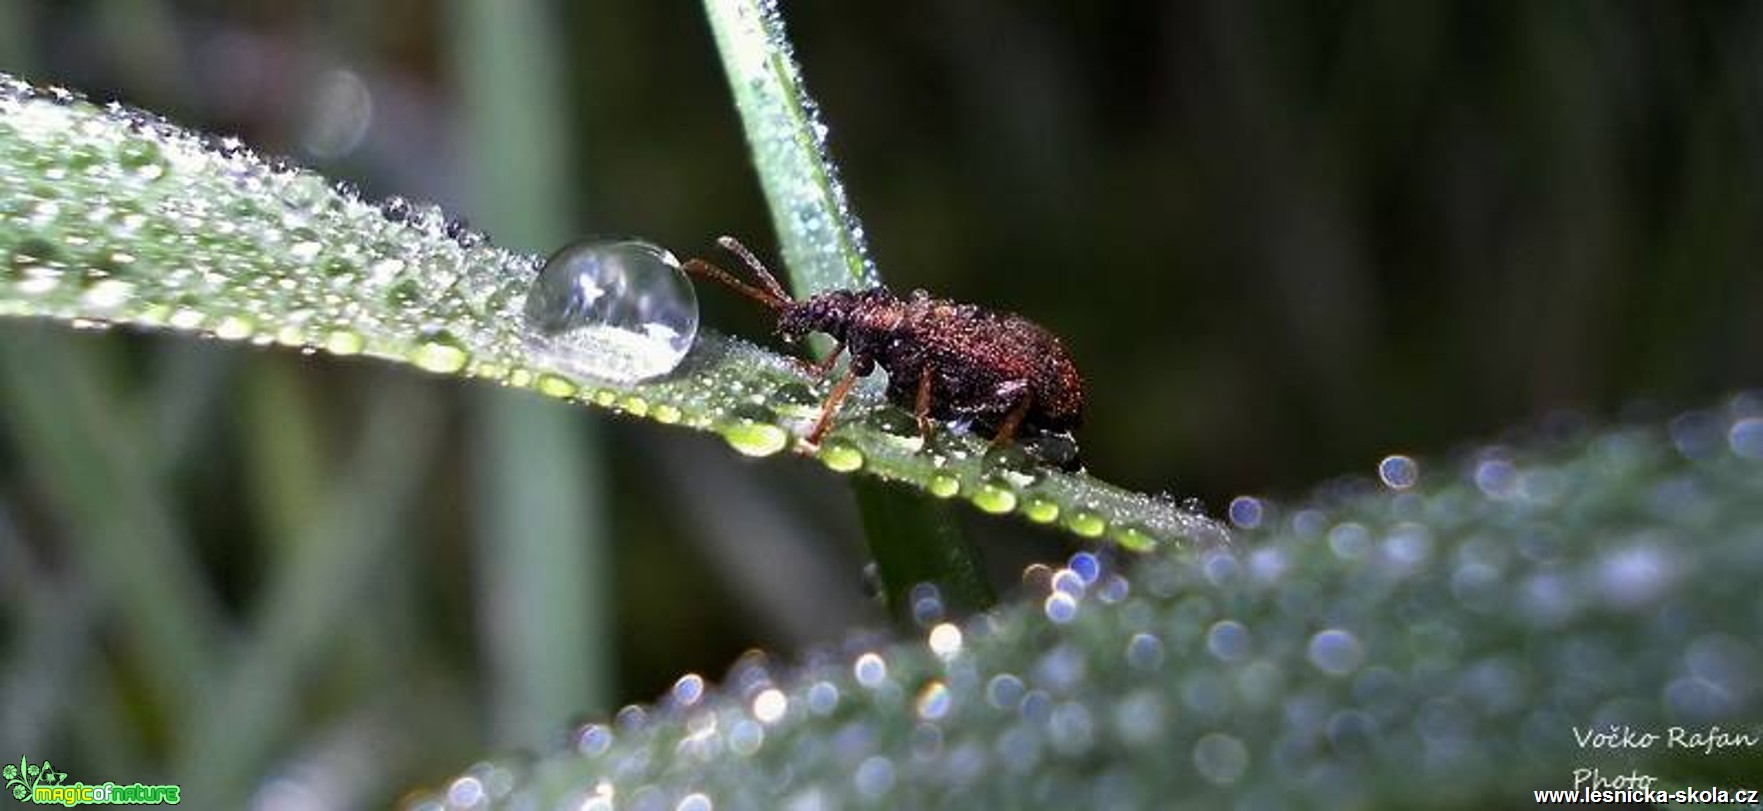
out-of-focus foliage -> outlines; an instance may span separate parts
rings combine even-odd
[[[627,708],[613,723],[581,726],[568,747],[520,766],[484,763],[415,809],[508,808],[1069,807],[1497,807],[1529,804],[1532,790],[1592,785],[1586,769],[1609,781],[1637,773],[1654,789],[1752,787],[1763,762],[1756,719],[1763,710],[1763,605],[1755,585],[1763,573],[1763,396],[1752,394],[1669,423],[1601,431],[1560,424],[1514,447],[1491,446],[1433,470],[1403,458],[1389,466],[1388,490],[1365,481],[1338,482],[1328,495],[1291,507],[1239,502],[1234,513],[1247,525],[1234,547],[1164,552],[1118,568],[1084,552],[1058,570],[1031,570],[1030,600],[959,624],[928,617],[924,638],[826,651],[799,668],[749,656],[712,689],[688,675],[654,708]],[[1657,737],[1626,749],[1581,740],[1614,729]]]

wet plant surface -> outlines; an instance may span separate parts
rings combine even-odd
[[[1759,731],[1742,723],[1762,710],[1759,577],[1763,575],[1763,397],[1753,394],[1658,425],[1605,430],[1557,427],[1510,446],[1490,446],[1430,468],[1406,456],[1379,465],[1380,479],[1335,482],[1305,504],[1237,503],[1237,544],[1121,558],[1080,551],[1058,568],[1031,566],[1014,606],[962,622],[946,621],[934,593],[921,593],[920,636],[889,643],[861,638],[790,664],[750,655],[712,687],[694,673],[649,707],[627,707],[611,721],[578,727],[569,743],[530,762],[491,761],[474,767],[413,808],[1168,807],[1236,802],[1240,807],[1487,806],[1522,802],[1533,788],[1570,787],[1576,768],[1660,776],[1659,787],[1742,785],[1763,763],[1756,746],[1588,752],[1577,740],[1588,729]]]
[[[927,448],[909,419],[901,421],[874,381],[858,389],[824,444],[805,442],[829,383],[808,377],[797,363],[748,343],[696,328],[695,305],[670,304],[671,335],[644,340],[641,328],[577,331],[564,341],[550,328],[535,328],[527,308],[533,286],[546,280],[540,259],[503,250],[436,208],[395,198],[375,204],[314,174],[263,159],[235,140],[202,138],[145,113],[116,106],[100,107],[59,89],[40,90],[8,78],[0,89],[0,157],[7,171],[0,175],[0,253],[5,257],[0,314],[59,318],[92,328],[117,324],[193,332],[222,340],[404,362],[434,373],[475,377],[663,423],[716,432],[741,454],[764,457],[788,451],[820,457],[829,469],[909,483],[939,498],[961,499],[988,513],[1008,514],[1141,551],[1163,542],[1222,543],[1223,528],[1172,499],[1136,494],[1024,453],[988,454],[983,439],[945,431]],[[653,291],[621,288],[630,306]],[[660,359],[631,347],[659,346]]]

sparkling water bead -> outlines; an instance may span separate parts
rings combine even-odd
[[[570,372],[616,382],[634,382],[668,373],[678,365],[692,345],[698,329],[699,311],[695,291],[681,270],[679,261],[663,248],[642,241],[595,241],[572,244],[553,255],[541,270],[526,299],[525,316],[533,348]]]

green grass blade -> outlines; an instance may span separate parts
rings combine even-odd
[[[979,567],[979,555],[959,530],[949,505],[890,483],[861,479],[853,481],[861,520],[875,558],[875,564],[883,586],[886,605],[899,626],[911,629],[916,623],[913,589],[923,584],[936,587],[940,607],[935,614],[959,617],[990,606],[997,600],[983,571]]]
[[[881,280],[867,252],[862,229],[854,217],[825,146],[825,127],[806,91],[774,3],[763,0],[706,0],[705,7],[780,241],[780,250],[797,295],[804,296],[827,290],[875,287]]]
[[[703,330],[682,366],[667,376],[634,384],[616,384],[571,373],[529,346],[521,315],[525,293],[539,266],[537,258],[496,248],[459,231],[433,206],[402,207],[396,219],[314,174],[273,166],[232,140],[205,139],[133,110],[94,107],[63,90],[39,90],[6,76],[0,79],[0,316],[43,317],[78,323],[106,322],[202,333],[224,340],[390,360],[441,374],[480,378],[674,425],[717,432],[744,455],[817,454],[831,469],[903,482],[943,497],[961,496],[986,512],[1011,514],[1141,550],[1161,541],[1221,539],[1224,531],[1202,516],[1084,475],[1020,466],[988,456],[978,439],[952,435],[927,452],[891,424],[876,391],[859,391],[847,404],[843,421],[818,450],[801,439],[815,419],[826,387],[777,354]],[[594,344],[578,360],[593,366],[615,350]]]

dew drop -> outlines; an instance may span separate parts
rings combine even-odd
[[[626,413],[639,417],[647,416],[650,409],[649,403],[644,399],[635,395],[627,395],[618,402],[618,408]]]
[[[1071,622],[1076,616],[1078,609],[1077,599],[1065,591],[1054,591],[1044,601],[1043,610],[1048,619],[1057,624],[1065,624]]]
[[[928,480],[927,489],[932,495],[941,498],[950,498],[960,493],[960,484],[958,479],[948,474],[935,474]]]
[[[670,697],[677,706],[688,707],[695,705],[704,696],[706,683],[700,674],[688,673],[677,680],[671,690]]]
[[[560,250],[547,261],[527,295],[524,311],[531,347],[567,369],[589,376],[620,382],[634,382],[669,373],[680,363],[696,338],[699,316],[697,299],[676,258],[663,248],[640,241],[580,242]]]
[[[1734,454],[1742,458],[1757,460],[1763,458],[1763,418],[1755,417],[1748,417],[1736,421],[1728,432],[1728,443]]]
[[[1357,669],[1364,660],[1363,644],[1352,633],[1339,629],[1330,629],[1318,633],[1312,637],[1308,646],[1308,657],[1312,664],[1321,670],[1332,675],[1345,675]]]
[[[1085,550],[1072,554],[1068,560],[1067,569],[1077,575],[1085,585],[1093,584],[1100,578],[1103,568],[1102,560],[1094,553]]]
[[[983,511],[993,514],[1007,514],[1016,508],[1017,498],[1014,492],[1004,485],[993,481],[985,481],[970,498],[971,503]]]
[[[651,416],[657,421],[664,424],[677,424],[684,416],[679,408],[671,404],[663,403],[655,406],[651,412]]]
[[[1121,546],[1129,550],[1139,552],[1149,551],[1155,548],[1157,544],[1157,538],[1144,528],[1136,525],[1127,525],[1116,529],[1112,535],[1113,539]]]
[[[1095,538],[1102,536],[1106,529],[1106,521],[1098,514],[1090,510],[1081,509],[1073,512],[1067,520],[1067,527],[1082,537]]]
[[[1419,473],[1418,464],[1408,456],[1397,454],[1388,456],[1381,460],[1378,466],[1378,476],[1385,486],[1398,490],[1410,488],[1416,483]]]
[[[302,263],[310,262],[320,253],[322,246],[317,240],[304,240],[292,244],[288,249],[289,256],[297,262]]]
[[[590,758],[602,755],[610,748],[613,741],[613,735],[610,729],[600,724],[589,724],[578,731],[575,737],[576,750]]]
[[[810,711],[816,715],[822,716],[829,715],[837,708],[840,697],[838,687],[828,681],[818,681],[810,687],[807,697],[807,704]]]
[[[164,174],[166,168],[164,159],[158,146],[151,139],[131,138],[122,142],[117,148],[117,161],[139,179],[149,181],[156,180]]]
[[[813,418],[818,417],[820,400],[813,393],[807,385],[799,382],[788,382],[778,387],[773,393],[769,401],[778,412],[792,416]]]
[[[1055,522],[1060,514],[1060,509],[1057,503],[1047,497],[1039,495],[1031,495],[1024,501],[1024,513],[1031,521],[1044,524]]]
[[[99,310],[108,310],[117,308],[128,302],[135,294],[136,286],[132,283],[116,279],[104,279],[96,282],[86,290],[82,298],[84,305]]]
[[[952,698],[947,686],[940,681],[932,680],[920,691],[916,703],[917,713],[922,720],[933,721],[940,720],[946,716],[952,703]]]
[[[751,457],[763,457],[775,454],[787,447],[789,435],[783,428],[767,423],[743,419],[726,425],[721,429],[721,433],[727,443],[738,452]]]
[[[867,759],[859,765],[854,778],[854,783],[860,794],[867,798],[874,799],[886,794],[892,789],[896,778],[895,768],[891,760],[883,756],[877,755]]]
[[[1207,631],[1207,649],[1215,657],[1226,662],[1239,662],[1249,654],[1251,640],[1250,633],[1245,625],[1235,620],[1226,620],[1216,621]]]
[[[834,439],[823,444],[819,451],[819,458],[826,467],[836,472],[847,473],[861,469],[865,461],[863,454],[859,449],[845,441]]]
[[[992,677],[988,682],[986,688],[986,699],[989,704],[1000,710],[1013,711],[1019,706],[1025,691],[1025,686],[1019,677],[1009,673],[1002,673]]]
[[[1236,783],[1249,766],[1249,751],[1242,741],[1233,736],[1214,732],[1201,737],[1193,747],[1193,761],[1196,768],[1205,779],[1217,785],[1228,785]]]
[[[412,353],[410,357],[411,361],[420,368],[434,373],[449,374],[459,371],[466,365],[469,355],[452,334],[445,331],[436,331],[425,337]]]
[[[1239,496],[1232,500],[1228,508],[1228,516],[1233,524],[1244,529],[1252,529],[1260,526],[1264,513],[1264,506],[1261,500],[1251,496]]]
[[[898,437],[906,437],[916,439],[918,435],[918,427],[915,419],[911,414],[900,408],[892,406],[885,406],[870,413],[866,419],[871,425],[888,434]]]
[[[862,686],[873,689],[879,687],[887,678],[887,668],[885,660],[879,655],[873,652],[866,652],[858,657],[853,665],[853,677]]]
[[[212,329],[215,337],[225,340],[243,340],[252,336],[255,331],[255,324],[247,318],[236,315],[229,315],[220,319]]]
[[[788,709],[788,698],[780,689],[770,688],[763,691],[753,700],[752,711],[755,718],[762,723],[770,725],[782,720]]]
[[[351,355],[358,354],[365,346],[365,339],[360,334],[346,330],[336,330],[331,332],[325,337],[323,347],[328,352],[338,355]]]
[[[1064,470],[1074,470],[1081,467],[1080,451],[1076,442],[1069,434],[1054,434],[1049,433],[1035,436],[1022,440],[1020,444],[1032,458],[1041,464]]]
[[[1141,670],[1156,670],[1161,666],[1164,656],[1164,645],[1157,636],[1142,632],[1133,635],[1128,643],[1125,656],[1130,666]]]
[[[1011,444],[988,449],[984,456],[984,464],[993,471],[993,475],[1000,477],[1019,487],[1027,487],[1040,479],[1043,474],[1029,452],[1019,444]]]
[[[568,379],[552,374],[541,374],[535,382],[535,389],[546,396],[563,399],[573,396],[580,389],[577,385]]]
[[[1069,568],[1062,568],[1053,573],[1050,580],[1050,586],[1052,590],[1066,593],[1076,597],[1081,597],[1087,589],[1088,584],[1081,574]]]
[[[938,624],[932,628],[927,638],[927,643],[932,651],[938,658],[946,660],[951,659],[959,653],[963,644],[963,636],[959,627],[952,623],[945,622]]]

